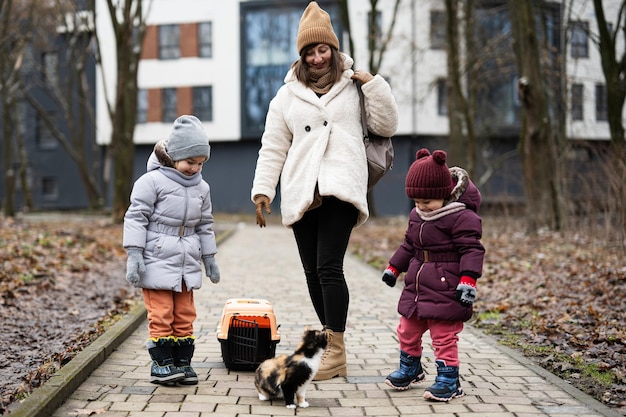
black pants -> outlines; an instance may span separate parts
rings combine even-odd
[[[352,204],[341,201],[333,197],[324,197],[321,206],[306,212],[302,218],[292,226],[305,274],[309,292],[314,308],[321,324],[334,331],[342,333],[345,329],[349,300],[349,294],[343,271],[344,258],[352,230],[358,218],[358,211]]]

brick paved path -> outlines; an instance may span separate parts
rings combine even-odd
[[[281,332],[281,340],[276,349],[277,354],[292,352],[306,324],[319,327],[308,296],[302,271],[291,231],[280,226],[270,226],[264,229],[243,223],[234,234],[219,246],[218,260],[222,274],[222,282],[215,286],[206,280],[202,289],[196,292],[198,315],[196,323],[196,352],[192,362],[201,380],[197,386],[163,387],[149,383],[149,356],[144,346],[147,335],[146,324],[141,325],[71,396],[52,417],[91,415],[111,417],[172,417],[301,415],[306,416],[436,416],[527,417],[535,416],[574,417],[618,416],[612,411],[511,351],[498,347],[494,340],[469,327],[460,335],[461,379],[466,396],[447,403],[428,402],[422,398],[423,389],[433,383],[435,370],[429,339],[424,353],[423,362],[427,376],[426,381],[405,392],[392,391],[384,383],[384,377],[397,367],[399,355],[395,332],[397,322],[396,303],[401,288],[389,288],[380,281],[380,273],[351,256],[347,257],[345,267],[351,298],[348,324],[345,337],[348,361],[348,377],[312,383],[307,394],[310,408],[287,409],[282,401],[260,402],[254,389],[252,372],[230,372],[224,365],[216,332],[225,301],[230,298],[264,298],[272,303]]]

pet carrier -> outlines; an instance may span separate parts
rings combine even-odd
[[[260,363],[275,356],[276,345],[280,340],[280,335],[271,303],[263,299],[228,299],[224,307],[220,326],[217,333],[217,338],[221,345],[222,357],[227,368],[233,370],[245,370],[254,371]]]

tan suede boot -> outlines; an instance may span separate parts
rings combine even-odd
[[[347,376],[346,353],[345,354],[344,336],[344,332],[334,332],[331,330],[326,329],[328,343],[322,357],[320,367],[313,380],[316,381],[330,379],[339,376]]]

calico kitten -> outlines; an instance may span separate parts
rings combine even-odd
[[[307,388],[318,370],[322,356],[327,344],[327,337],[325,332],[306,328],[304,332],[300,343],[292,355],[284,354],[264,361],[257,368],[255,374],[255,384],[260,400],[264,401],[284,397],[287,408],[308,407],[309,405],[305,398]]]

